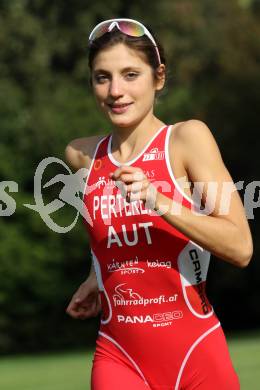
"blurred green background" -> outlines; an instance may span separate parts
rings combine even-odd
[[[25,207],[24,203],[34,204],[34,173],[40,161],[45,157],[54,156],[64,160],[64,149],[71,139],[92,134],[106,134],[112,129],[97,109],[88,83],[87,54],[87,37],[94,25],[102,20],[115,17],[128,17],[137,19],[151,27],[165,47],[168,64],[168,83],[156,106],[156,114],[168,124],[192,118],[201,119],[207,123],[218,143],[225,163],[235,183],[243,180],[243,189],[239,191],[243,204],[246,185],[258,179],[258,187],[255,193],[255,203],[259,195],[259,169],[260,37],[260,0],[198,0],[165,0],[150,2],[139,0],[128,1],[46,0],[0,0],[0,181],[14,181],[18,183],[18,192],[10,193],[16,203],[15,214],[0,219],[0,352],[0,389],[55,389],[87,389],[92,356],[99,318],[82,321],[74,321],[64,313],[73,293],[88,274],[90,263],[88,240],[81,219],[69,233],[59,235],[47,227],[38,213]],[[244,389],[258,389],[260,366],[259,254],[259,209],[255,208],[249,221],[254,241],[254,256],[247,269],[238,269],[212,256],[208,280],[208,295],[228,337],[234,363],[241,376]],[[71,206],[67,205],[52,216],[55,221],[66,226],[72,222],[75,212]],[[45,204],[57,197],[62,186],[54,185],[45,192]],[[50,177],[63,171],[61,167],[52,165],[47,173]],[[3,209],[7,206],[0,200]]]
[[[6,390],[15,390],[19,389],[34,390],[90,390],[90,379],[93,353],[93,349],[86,352],[63,352],[61,353],[29,356],[27,355],[16,357],[2,358],[0,365],[0,388]],[[230,351],[234,366],[239,376],[241,386],[241,390],[259,390],[260,376],[259,364],[260,356],[260,333],[249,332],[245,335],[238,335],[228,339]]]

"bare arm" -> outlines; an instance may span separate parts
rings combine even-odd
[[[101,303],[99,293],[98,285],[92,260],[90,271],[85,281],[81,284],[73,295],[66,309],[67,314],[76,319],[86,319],[98,315],[101,309]],[[90,137],[75,139],[68,144],[65,149],[65,158],[70,167],[76,171],[82,168],[89,168],[91,163],[96,146],[99,141],[104,136],[94,136]]]
[[[94,136],[79,138],[73,140],[66,146],[65,151],[65,158],[67,162],[73,170],[77,170],[84,167],[89,169],[95,150],[97,144],[103,136],[96,135]]]
[[[199,245],[208,250],[220,258],[239,267],[243,267],[247,265],[252,257],[253,249],[252,239],[249,226],[241,200],[230,175],[222,160],[219,150],[214,138],[209,129],[203,122],[195,120],[186,121],[176,129],[175,139],[181,146],[183,161],[187,171],[189,179],[194,183],[196,189],[196,182],[205,182],[202,193],[202,204],[206,204],[206,199],[212,210],[209,215],[197,215],[183,205],[180,215],[171,213],[173,201],[162,194],[158,192],[156,203],[156,209],[163,205],[167,205],[169,211],[163,214],[163,218]],[[223,182],[229,182],[229,186],[233,184],[233,191],[230,195],[230,206],[227,214],[220,213],[221,209],[221,197],[225,196]],[[214,182],[216,187],[216,192],[211,193],[207,191],[209,187],[209,182]],[[224,200],[224,203],[228,200],[227,196]],[[170,143],[170,153],[172,148]]]
[[[101,309],[101,302],[100,298],[98,285],[94,269],[92,264],[89,275],[86,280],[81,284],[73,295],[66,309],[67,314],[76,319],[88,319],[86,318],[97,316]]]
[[[208,250],[220,258],[239,267],[245,267],[252,257],[253,247],[252,239],[242,202],[230,175],[223,162],[217,145],[214,138],[209,129],[203,122],[194,120],[181,123],[175,130],[174,141],[180,152],[178,156],[181,160],[189,178],[194,186],[193,194],[200,192],[198,187],[202,187],[202,205],[209,204],[210,211],[198,213],[198,207],[191,210],[175,200],[168,197],[157,191],[155,187],[144,174],[136,175],[142,169],[131,166],[122,166],[109,175],[115,180],[123,181],[125,186],[125,195],[130,194],[130,202],[139,199],[145,201],[147,206],[154,208],[169,223],[200,246]],[[225,183],[228,183],[230,201],[224,214],[221,206],[227,206],[229,200],[225,188]],[[169,147],[170,160],[172,161],[173,139],[171,136]],[[212,182],[215,187],[215,191],[210,191]],[[204,186],[198,186],[198,183],[204,183]],[[220,201],[224,194],[224,202]]]

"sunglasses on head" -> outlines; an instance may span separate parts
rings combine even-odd
[[[119,18],[121,19],[112,19],[104,21],[95,26],[89,36],[89,42],[92,42],[106,33],[112,31],[114,27],[118,28],[121,32],[127,35],[134,37],[140,37],[146,35],[151,41],[155,47],[159,63],[161,65],[161,60],[158,48],[154,39],[151,34],[143,24],[139,22],[132,19],[125,19]]]

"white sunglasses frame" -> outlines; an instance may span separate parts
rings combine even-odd
[[[107,32],[109,32],[116,26],[121,32],[125,34],[120,28],[118,22],[131,22],[143,28],[144,32],[144,36],[145,35],[150,39],[154,46],[155,47],[159,63],[160,66],[161,64],[161,60],[158,48],[154,39],[151,34],[145,26],[141,23],[133,19],[123,18],[115,18],[117,19],[112,19],[106,20],[96,25],[92,31],[89,36],[89,42],[94,41],[92,37],[97,29],[98,30],[103,24],[108,24],[110,21],[110,25],[108,27]]]

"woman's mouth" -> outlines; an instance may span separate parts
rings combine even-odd
[[[125,103],[123,104],[108,104],[108,105],[113,113],[119,114],[123,113],[127,111],[129,107],[132,103]]]

